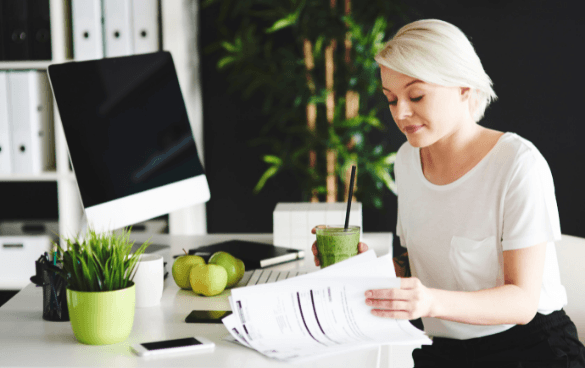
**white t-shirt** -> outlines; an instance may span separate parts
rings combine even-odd
[[[407,248],[412,272],[426,287],[457,291],[472,291],[504,285],[503,262],[503,251],[523,248],[547,242],[546,258],[538,312],[548,314],[565,306],[567,302],[566,291],[561,284],[554,242],[561,239],[560,226],[553,181],[549,166],[542,155],[532,143],[514,133],[505,133],[490,152],[473,168],[462,177],[447,185],[434,185],[423,176],[420,158],[420,149],[413,147],[407,142],[398,150],[395,165],[395,173],[398,197],[398,217],[396,233],[400,238],[401,245]],[[425,332],[431,336],[466,339],[490,335],[507,330],[515,325],[473,325],[432,318],[423,318]]]

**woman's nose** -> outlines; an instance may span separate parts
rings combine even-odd
[[[412,112],[410,104],[406,101],[402,100],[403,101],[398,100],[400,101],[397,101],[397,108],[396,106],[397,112],[397,116],[399,120],[403,120],[404,119],[412,116]]]

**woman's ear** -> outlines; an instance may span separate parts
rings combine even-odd
[[[460,90],[460,94],[462,98],[462,101],[466,100],[471,98],[472,92],[470,87],[461,87]]]
[[[469,88],[466,87],[461,90],[462,101],[467,101],[469,109],[469,112],[472,118],[473,118],[476,111],[479,105],[478,93],[474,93],[475,91]]]

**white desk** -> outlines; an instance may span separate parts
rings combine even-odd
[[[70,322],[50,322],[42,320],[42,288],[31,283],[0,308],[0,367],[177,367],[181,366],[198,367],[276,367],[285,366],[308,367],[366,367],[393,368],[412,367],[411,353],[414,346],[386,346],[366,349],[314,360],[304,364],[288,364],[275,361],[245,347],[222,340],[229,334],[223,324],[188,324],[183,321],[192,310],[219,310],[230,309],[228,299],[229,289],[214,297],[204,297],[178,288],[169,274],[165,282],[165,288],[160,306],[136,309],[133,330],[126,341],[113,345],[91,346],[78,343],[73,334]],[[136,356],[130,351],[130,344],[183,337],[195,335],[205,336],[216,343],[216,350],[212,353],[144,359]],[[155,243],[171,245],[171,255],[182,254],[182,248],[188,249],[230,239],[254,240],[272,244],[272,235],[262,234],[233,234],[223,235],[213,234],[201,236],[178,236],[158,235],[151,238]],[[365,233],[363,239],[379,256],[390,252],[392,239],[390,233]],[[272,267],[279,270],[315,270],[312,253],[308,252],[305,259]],[[134,239],[141,241],[149,237],[135,235]]]

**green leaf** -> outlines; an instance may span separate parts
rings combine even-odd
[[[336,126],[345,128],[354,127],[358,127],[363,123],[365,119],[361,116],[357,116],[349,119],[343,119],[336,123]]]
[[[377,128],[381,130],[385,129],[384,125],[383,125],[377,117],[373,116],[369,116],[364,118],[364,120],[371,126]]]
[[[308,103],[320,104],[324,104],[326,100],[325,96],[322,96],[312,95],[309,99]]]
[[[297,22],[299,14],[297,13],[294,13],[290,14],[285,18],[279,20],[274,23],[271,27],[266,30],[266,33],[272,33],[282,29],[293,25]]]
[[[227,51],[232,53],[239,52],[240,50],[240,48],[236,47],[237,46],[226,41],[222,42],[221,41],[221,46]],[[240,46],[239,44],[238,46]]]
[[[381,209],[383,207],[383,203],[382,199],[378,196],[373,196],[372,201],[373,199],[373,204],[376,209]]]
[[[106,261],[103,274],[104,276],[104,286],[107,290],[111,290],[113,282],[112,278],[111,267],[111,258],[107,258]]]
[[[377,156],[381,154],[382,154],[383,150],[383,146],[379,145],[377,145],[373,148],[372,153]]]
[[[279,166],[282,164],[282,160],[280,157],[272,155],[266,155],[262,157],[264,162],[273,164]]]
[[[236,58],[232,56],[226,56],[218,61],[217,66],[218,69],[222,69],[228,65],[236,61]]]
[[[376,175],[386,186],[389,189],[395,194],[397,193],[396,189],[397,189],[394,179],[391,176],[386,168],[381,167],[377,167],[375,173]]]
[[[390,154],[383,159],[383,162],[388,165],[392,165],[395,163],[396,157],[396,152]]]
[[[325,40],[325,36],[319,36],[315,42],[315,47],[314,45],[313,52],[314,56],[318,56],[322,54],[323,45]]]
[[[327,193],[327,189],[326,186],[322,185],[323,186],[318,186],[314,188],[317,192],[319,194],[325,194]]]
[[[266,183],[267,180],[277,174],[278,170],[279,170],[279,166],[272,166],[266,170],[258,182],[253,190],[255,194],[259,193],[262,189]]]

